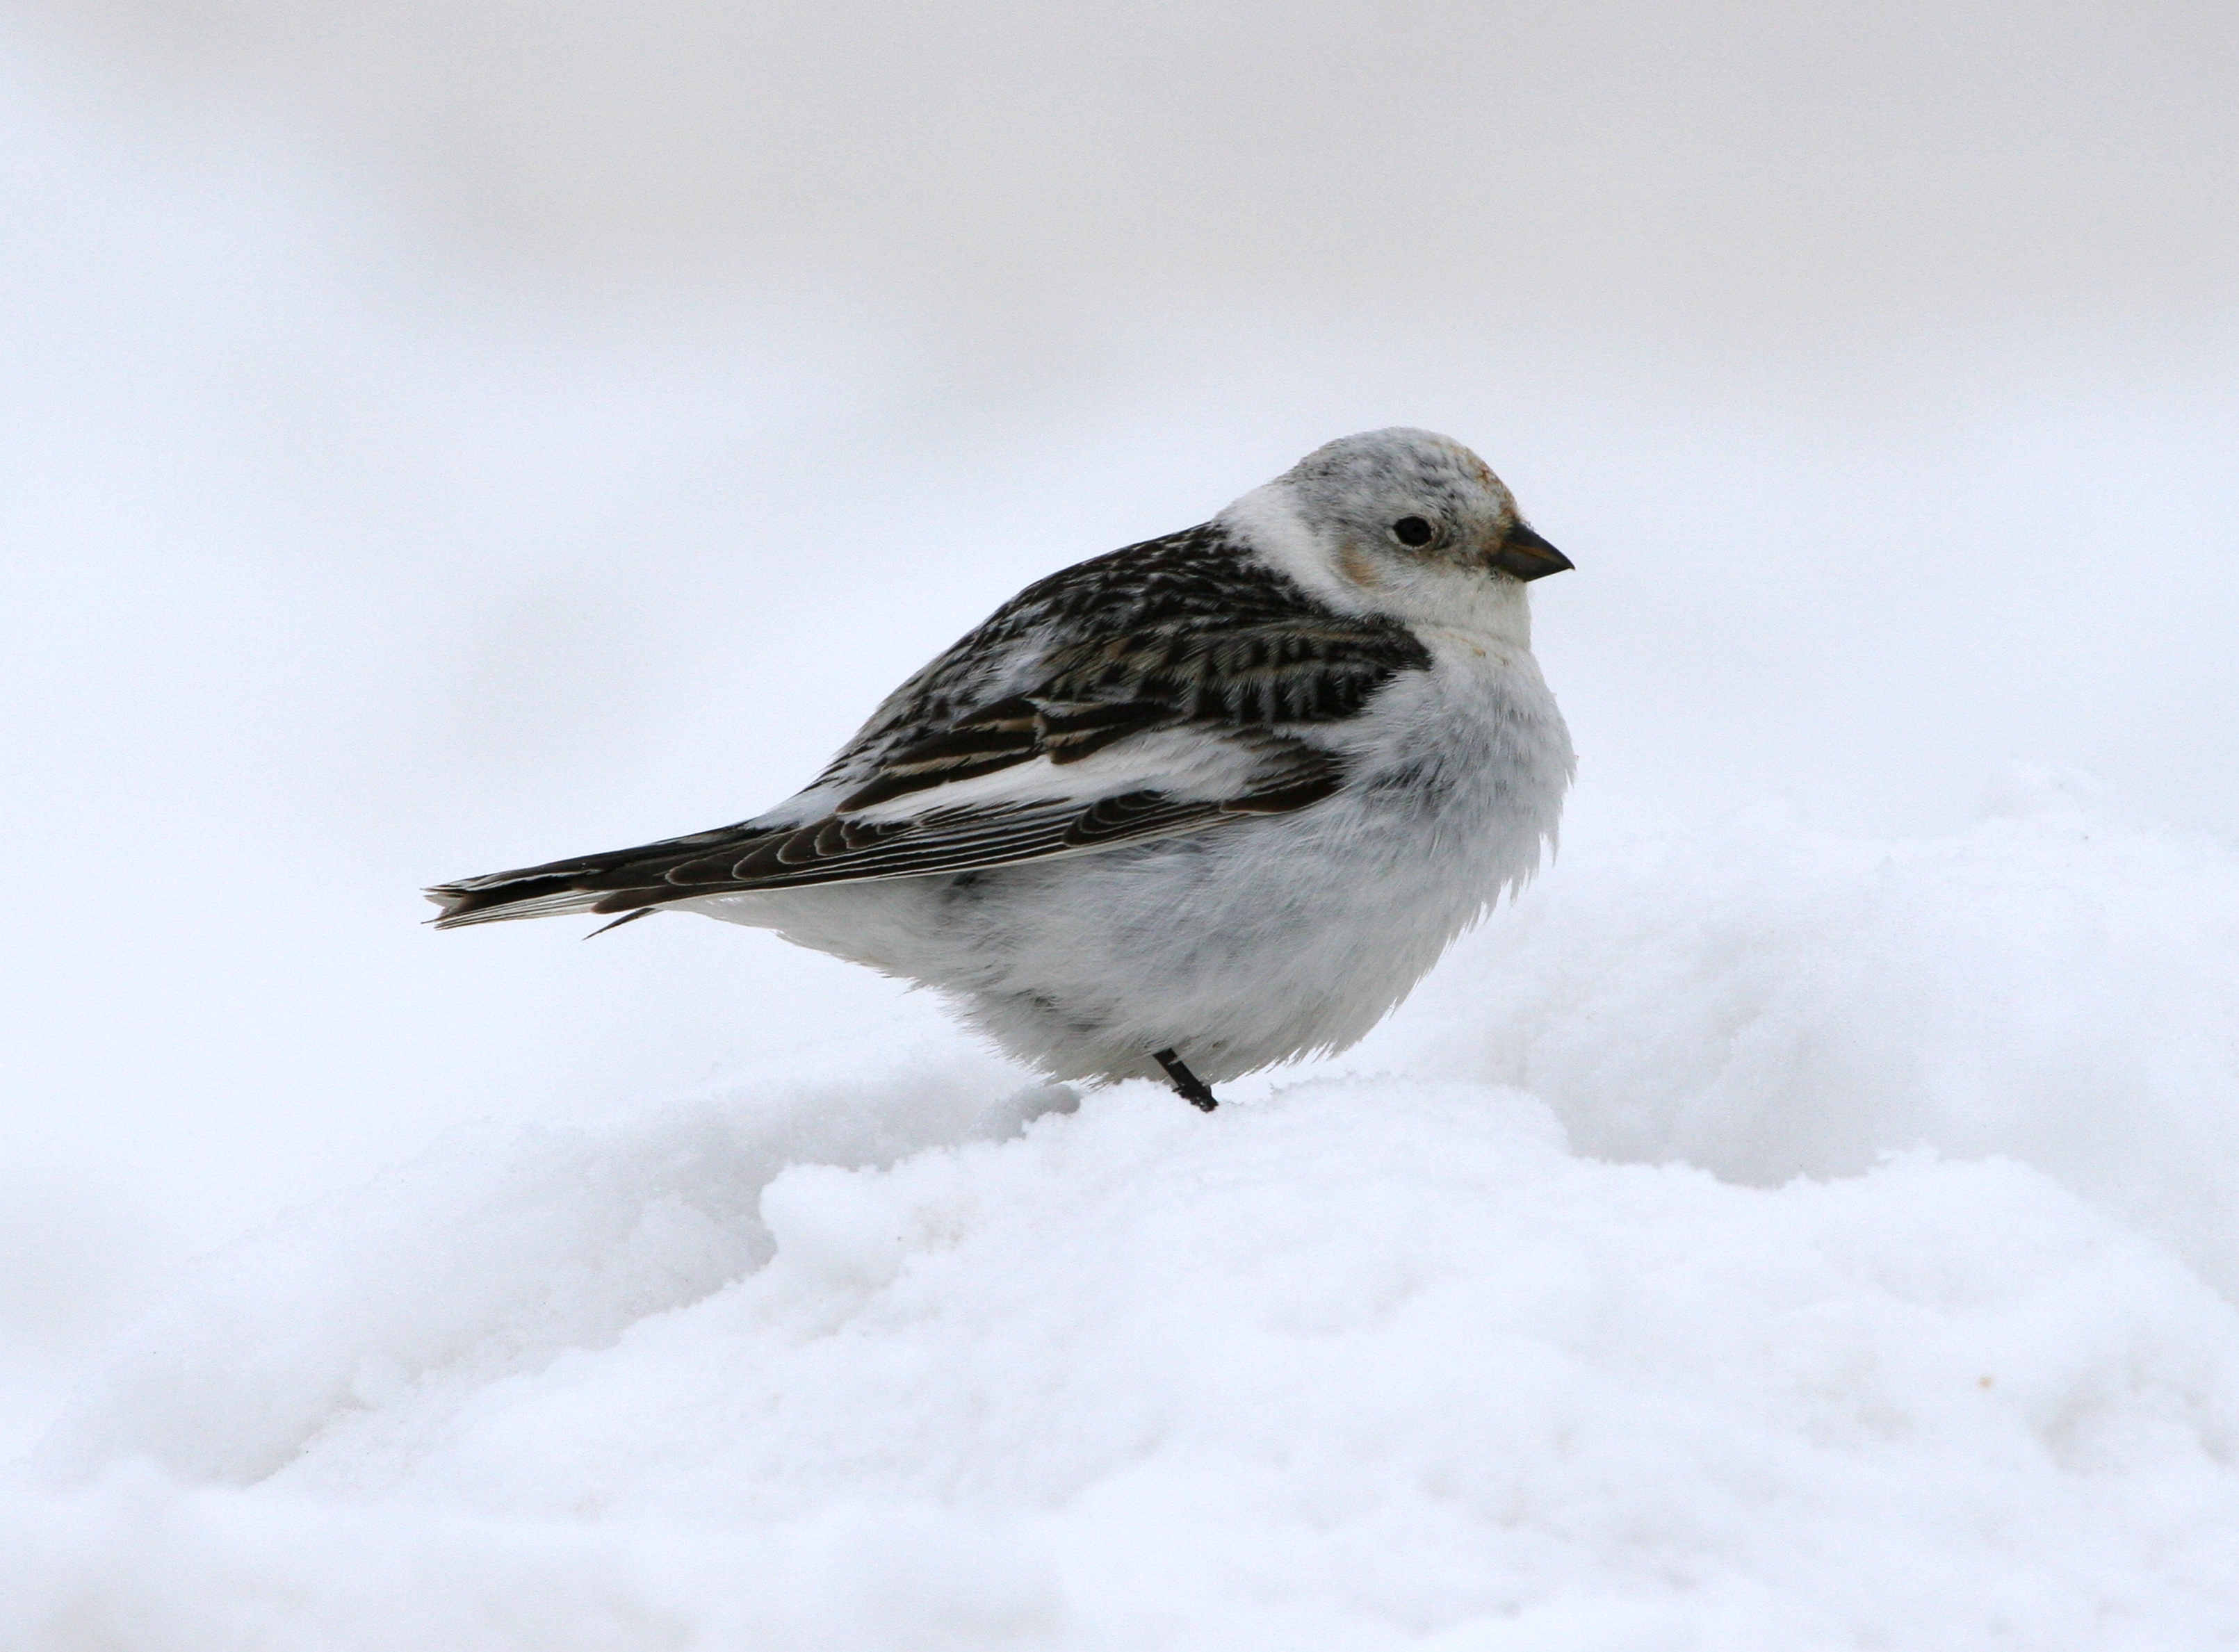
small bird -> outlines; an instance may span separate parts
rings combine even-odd
[[[1566,727],[1531,652],[1527,582],[1574,566],[1522,520],[1508,489],[1477,455],[1450,437],[1395,428],[1333,441],[1200,525],[1084,561],[1031,585],[894,691],[810,786],[753,819],[681,838],[440,885],[441,928],[564,913],[705,912],[936,989],[1007,1054],[1056,1079],[1111,1081],[1160,1075],[1195,1106],[1213,1109],[1213,1085],[1266,1066],[1349,1047],[1399,1005],[1452,941],[1538,869],[1576,765]]]

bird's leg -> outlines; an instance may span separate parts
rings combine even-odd
[[[1173,1048],[1153,1052],[1153,1058],[1164,1070],[1179,1094],[1201,1111],[1210,1112],[1217,1107],[1218,1102],[1212,1090],[1190,1070]]]

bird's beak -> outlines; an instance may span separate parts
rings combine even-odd
[[[1500,548],[1490,557],[1492,566],[1525,581],[1572,568],[1574,565],[1568,558],[1520,520],[1511,527]]]

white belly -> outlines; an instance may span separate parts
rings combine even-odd
[[[1112,851],[973,873],[719,898],[701,909],[940,990],[1011,1055],[1062,1079],[1155,1076],[1152,1051],[1172,1047],[1207,1082],[1353,1044],[1401,1000],[1453,939],[1535,868],[1553,833],[1573,762],[1566,730],[1529,654],[1445,648],[1433,672],[1398,680],[1335,746],[1349,755],[1346,784],[1339,793],[1294,814],[1244,819],[1197,834]]]

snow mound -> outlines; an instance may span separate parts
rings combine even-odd
[[[2040,1168],[2127,1222],[2174,1245],[2223,1293],[2239,1301],[2239,858],[2220,842],[2128,820],[2085,775],[2018,764],[1991,789],[1984,819],[1950,836],[1884,841],[1805,830],[1784,806],[1762,805],[1708,833],[1567,866],[1548,890],[1475,936],[1457,966],[1432,977],[1400,1038],[1402,1070],[1491,1079],[1530,1090],[1552,1105],[1581,1152],[1644,1163],[1678,1159],[1750,1184],[1861,1173],[1886,1154],[1925,1144],[1954,1157],[2007,1154]]]
[[[1751,1647],[2208,1648],[2239,1635],[2239,1339],[2227,1224],[2238,1184],[2239,866],[2218,846],[2122,825],[2055,780],[1966,833],[1903,845],[1831,840],[1762,813],[1698,840],[1569,866],[1464,953],[1351,1071],[1246,1087],[1209,1118],[1144,1085],[1076,1097],[953,1055],[900,1058],[848,1085],[778,1083],[579,1128],[474,1135],[216,1257],[96,1373],[36,1465],[49,1489],[0,1506],[0,1639],[37,1648],[1424,1648],[1443,1652]]]

